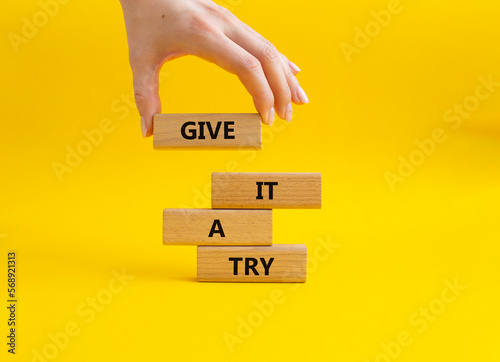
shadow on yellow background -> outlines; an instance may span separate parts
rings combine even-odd
[[[500,4],[490,1],[343,1],[327,2],[227,0],[221,3],[266,37],[303,70],[298,76],[312,103],[294,109],[294,122],[264,126],[264,149],[258,152],[228,151],[153,151],[152,139],[141,139],[139,116],[133,102],[124,23],[119,2],[68,1],[44,21],[39,2],[5,3],[0,22],[2,40],[2,91],[0,247],[6,287],[7,250],[17,251],[17,355],[7,353],[8,309],[2,318],[3,356],[20,361],[268,360],[403,361],[497,361],[500,357],[498,345],[498,276],[500,196],[500,56],[498,23]],[[210,173],[231,170],[250,172],[321,172],[323,176],[323,209],[274,211],[274,240],[279,243],[306,243],[309,253],[307,284],[197,284],[195,247],[163,247],[160,233],[163,207],[210,207]],[[197,58],[185,57],[164,65],[160,89],[164,112],[254,112],[251,100],[235,77]],[[88,150],[82,144],[89,134],[101,134]],[[22,33],[26,21],[41,25],[31,33]]]

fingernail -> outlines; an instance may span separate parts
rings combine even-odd
[[[300,72],[301,70],[297,65],[290,61],[289,60],[289,64],[293,71],[294,70],[296,72]]]
[[[292,120],[292,117],[293,111],[291,103],[289,103],[286,108],[285,113],[285,120],[289,122],[293,121]]]
[[[275,110],[272,106],[269,112],[268,119],[268,125],[271,126],[273,125],[274,121],[275,114]]]
[[[309,100],[306,94],[303,89],[302,89],[300,85],[299,85],[297,89],[297,96],[298,98],[301,102],[306,104],[309,103]]]
[[[141,117],[141,128],[143,137],[145,138],[147,134],[147,126],[146,121],[144,117]]]

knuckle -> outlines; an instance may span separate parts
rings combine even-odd
[[[148,98],[147,97],[146,93],[141,89],[136,89],[134,92],[134,97],[136,104],[142,104],[146,102]]]
[[[242,65],[244,70],[250,72],[256,72],[261,71],[261,64],[258,59],[253,56],[249,55],[243,57],[242,61]]]
[[[271,61],[275,61],[278,59],[279,53],[276,48],[270,41],[266,40],[264,41],[263,52],[264,56],[267,60]]]
[[[285,86],[281,86],[279,90],[276,93],[276,97],[279,103],[287,104],[290,103],[291,99],[291,92],[288,86],[286,85],[287,86],[283,85]]]
[[[285,75],[286,78],[291,80],[293,81],[295,80],[295,76],[291,70],[288,66],[284,67],[283,67]]]
[[[218,5],[217,4],[214,10],[219,18],[226,22],[231,22],[233,19],[233,15],[229,10],[222,6]]]
[[[261,96],[269,105],[273,105],[275,101],[275,98],[273,93],[271,89],[267,89],[263,91],[262,90]]]
[[[274,95],[272,91],[269,89],[263,89],[257,93],[253,98],[254,99],[254,103],[261,106],[265,108],[271,107],[274,105],[275,101]]]
[[[213,34],[215,31],[215,29],[211,22],[205,17],[200,14],[194,13],[189,18],[186,22],[186,24],[189,33],[199,36],[200,35],[204,35]]]
[[[284,96],[286,100],[286,102],[287,104],[291,102],[292,95],[290,90],[288,86],[287,86],[285,90],[284,91],[283,97]]]
[[[141,51],[134,49],[135,50],[130,49],[129,54],[129,62],[131,66],[132,71],[137,72],[140,67],[141,67],[145,57],[141,57]]]

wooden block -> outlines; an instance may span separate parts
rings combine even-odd
[[[307,269],[307,249],[305,245],[295,244],[275,244],[271,246],[198,246],[197,253],[197,271],[198,281],[229,282],[305,282]]]
[[[261,116],[257,113],[242,113],[240,114],[155,114],[154,120],[153,144],[155,148],[160,149],[178,148],[185,149],[189,148],[206,149],[248,148],[255,149],[261,149]]]
[[[165,209],[163,215],[163,243],[166,245],[272,245],[272,210],[233,210],[191,209]]]
[[[256,208],[261,209],[284,208],[321,208],[321,173],[212,173],[212,208]]]

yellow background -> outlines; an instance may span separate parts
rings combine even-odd
[[[302,69],[299,79],[311,102],[308,106],[294,107],[294,121],[289,125],[277,120],[272,133],[264,126],[264,149],[258,153],[192,151],[154,152],[151,139],[142,140],[138,112],[126,97],[132,92],[124,24],[119,1],[68,1],[16,54],[8,39],[8,33],[20,34],[24,16],[30,19],[41,9],[35,0],[5,3],[0,16],[1,56],[0,228],[2,283],[6,291],[6,250],[18,251],[18,354],[10,356],[2,337],[2,360],[33,361],[33,349],[41,353],[51,342],[50,335],[61,332],[70,321],[81,329],[56,355],[55,361],[265,360],[412,361],[498,361],[499,286],[500,196],[500,90],[494,93],[455,131],[443,119],[444,112],[473,94],[480,76],[500,80],[499,3],[492,1],[401,1],[402,10],[348,63],[339,46],[343,41],[352,45],[356,27],[363,29],[372,18],[371,12],[387,9],[387,1],[225,1],[235,14],[265,36]],[[307,283],[296,288],[289,284],[205,284],[196,282],[196,248],[162,246],[162,209],[168,207],[209,207],[210,172],[226,171],[228,167],[247,172],[268,171],[321,172],[323,176],[323,208],[319,210],[274,210],[274,242],[307,244],[310,260],[322,240],[336,244],[334,252],[310,265]],[[254,112],[251,100],[237,78],[200,59],[185,57],[166,64],[162,72],[161,95],[164,112]],[[407,158],[416,147],[414,140],[428,138],[436,127],[446,130],[447,140],[392,192],[383,174],[397,171],[400,156]],[[74,148],[85,138],[81,131],[96,129],[103,118],[111,119],[114,128],[71,173],[65,173],[60,183],[52,167],[53,162],[65,162],[68,146]],[[78,308],[90,298],[104,295],[115,274],[123,269],[134,278],[89,323]],[[422,307],[437,306],[447,279],[468,287],[421,331],[409,321]],[[251,335],[241,339],[232,352],[223,339],[229,333],[237,337],[239,324],[251,316],[257,318]],[[275,306],[273,313],[259,320],[255,302],[269,300],[271,293],[283,293],[284,303]],[[388,358],[381,344],[391,345],[401,332],[409,332],[413,342]],[[1,336],[7,335],[5,307],[1,324]]]

